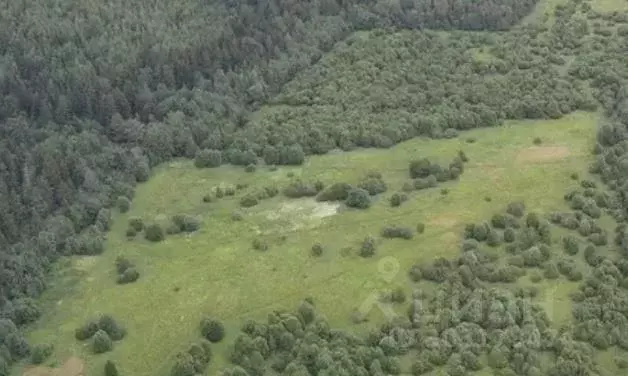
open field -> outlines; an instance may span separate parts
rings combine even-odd
[[[409,293],[412,287],[407,275],[408,268],[417,261],[429,261],[438,256],[452,257],[457,254],[460,235],[465,223],[488,219],[512,200],[524,200],[530,210],[545,212],[564,209],[563,194],[574,182],[569,178],[572,172],[586,174],[597,118],[594,114],[576,113],[555,121],[508,122],[504,127],[468,131],[457,139],[439,140],[414,139],[387,150],[361,150],[309,158],[300,168],[260,169],[252,174],[235,168],[197,169],[189,162],[181,161],[162,166],[147,183],[139,186],[130,212],[117,215],[103,256],[74,258],[66,266],[60,265],[56,282],[44,296],[45,314],[28,336],[35,342],[55,343],[54,359],[59,363],[72,354],[85,359],[88,374],[99,372],[106,358],[114,359],[124,373],[135,375],[167,375],[175,353],[199,336],[197,323],[206,312],[226,322],[228,333],[234,334],[245,317],[262,318],[274,308],[292,309],[303,297],[311,296],[333,326],[358,328],[348,319],[352,310],[360,306],[375,291],[402,285]],[[244,221],[232,222],[231,213],[238,208],[239,197],[255,188],[272,184],[280,188],[297,177],[307,181],[320,180],[327,184],[340,181],[355,183],[369,170],[381,171],[389,189],[370,209],[363,211],[347,210],[308,199],[291,200],[280,195],[244,211]],[[464,150],[470,159],[460,179],[432,189],[411,192],[409,201],[397,208],[390,208],[387,198],[408,180],[408,162],[414,158],[425,157],[448,163],[458,150]],[[129,335],[108,356],[92,356],[88,348],[74,339],[74,329],[98,313],[111,313],[127,327]],[[125,236],[128,217],[137,216],[149,221],[162,221],[175,214],[194,214],[202,219],[201,229],[194,234],[169,236],[162,243],[152,244],[140,238],[130,241]],[[363,259],[356,254],[360,241],[369,234],[377,236],[383,225],[403,225],[414,228],[419,221],[426,224],[425,233],[410,240],[380,240],[375,258]],[[137,283],[120,286],[115,283],[114,259],[122,254],[136,263],[142,275]],[[239,183],[250,185],[234,196],[210,203],[202,203],[202,197],[218,185],[234,185]],[[567,299],[565,288],[547,283],[540,297],[549,303]],[[214,374],[225,362],[224,353],[233,336],[228,336],[217,349],[208,374]],[[379,260],[390,256],[400,264],[398,270],[380,272]],[[267,252],[252,250],[251,243],[255,237],[265,238],[271,246]],[[322,258],[312,258],[309,251],[314,242],[321,242],[325,248]],[[375,307],[369,316],[371,323],[381,320],[382,314]],[[560,305],[559,317],[564,318],[568,312],[568,305]],[[449,195],[440,195],[440,187],[449,188]],[[541,146],[532,144],[535,137],[543,139]],[[475,143],[464,142],[469,138],[478,139]],[[405,308],[398,307],[399,314],[404,314]]]

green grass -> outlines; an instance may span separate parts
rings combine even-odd
[[[384,317],[376,307],[369,315],[370,323],[359,326],[351,324],[349,317],[373,292],[402,285],[409,293],[412,287],[406,272],[414,262],[431,260],[438,256],[452,257],[458,254],[459,237],[465,223],[488,219],[512,200],[525,200],[529,209],[544,212],[564,209],[563,194],[574,183],[569,176],[574,171],[585,177],[598,118],[595,114],[577,113],[555,121],[508,122],[504,127],[468,131],[458,139],[440,140],[414,139],[387,150],[363,150],[347,153],[333,153],[308,159],[304,166],[273,171],[263,168],[251,174],[235,168],[197,169],[189,161],[178,161],[158,168],[149,182],[139,186],[130,213],[116,215],[104,255],[94,257],[73,258],[57,268],[54,283],[42,299],[44,316],[28,334],[33,343],[47,342],[56,345],[53,359],[61,360],[72,354],[86,359],[89,374],[99,374],[106,359],[114,359],[124,374],[143,376],[167,375],[175,353],[199,337],[198,322],[204,314],[212,314],[225,321],[229,335],[216,349],[216,357],[208,374],[214,374],[226,364],[225,352],[244,317],[263,318],[274,308],[292,309],[303,297],[312,296],[319,310],[328,317],[332,326],[361,330]],[[283,187],[290,181],[289,172],[307,181],[318,179],[328,184],[339,181],[354,183],[369,170],[381,171],[390,189],[367,211],[342,210],[339,214],[321,217],[331,209],[309,200],[290,200],[280,196],[244,211],[242,222],[232,222],[231,216],[243,194],[269,184]],[[443,184],[451,192],[443,197],[439,188],[410,193],[410,200],[398,208],[390,208],[387,198],[408,180],[407,167],[411,159],[421,156],[448,163],[458,150],[464,150],[470,159],[460,180]],[[129,242],[125,236],[127,221],[130,216],[159,221],[179,213],[193,214],[202,218],[202,228],[194,234],[171,236],[159,244],[150,244],[140,238]],[[89,346],[74,340],[73,330],[89,318],[100,313],[111,313],[128,328],[128,337],[116,344],[112,353],[99,356],[90,355]],[[357,256],[358,245],[367,234],[378,235],[382,226],[398,224],[414,228],[419,221],[426,223],[425,233],[410,240],[380,240],[376,256],[367,260]],[[115,284],[114,259],[122,253],[136,263],[142,275],[137,283],[121,286]],[[233,185],[247,182],[250,188],[216,202],[204,204],[201,198],[217,185]],[[548,284],[542,293],[548,304],[557,296],[566,300],[570,285]],[[392,257],[400,266],[386,275],[379,272],[378,263],[384,257]],[[250,244],[255,237],[263,237],[271,246],[267,252],[254,251]],[[314,242],[320,242],[326,247],[322,258],[311,258],[309,251]],[[533,146],[535,136],[544,140],[541,146]],[[469,136],[478,139],[475,143],[464,142]],[[404,315],[406,306],[394,308]]]

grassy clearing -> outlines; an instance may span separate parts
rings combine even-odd
[[[465,223],[487,219],[514,199],[526,200],[530,210],[546,212],[565,208],[562,198],[566,189],[574,184],[569,175],[573,172],[586,175],[597,115],[577,113],[555,121],[508,122],[503,128],[469,130],[457,139],[435,141],[423,139],[409,141],[388,150],[366,150],[313,157],[300,168],[262,169],[252,174],[230,167],[200,170],[183,160],[159,168],[149,182],[138,187],[131,212],[117,215],[104,255],[96,257],[72,259],[59,266],[55,283],[43,298],[45,315],[29,334],[31,341],[55,343],[55,360],[61,361],[68,356],[76,355],[86,359],[88,374],[98,374],[106,359],[114,359],[123,373],[141,376],[167,375],[175,353],[198,337],[198,323],[203,313],[210,313],[225,321],[229,333],[234,334],[244,317],[263,318],[273,308],[293,308],[304,297],[311,296],[333,326],[360,328],[350,323],[349,314],[377,291],[398,286],[412,290],[406,271],[416,261],[429,261],[438,256],[452,257],[458,253],[459,236]],[[244,221],[234,222],[230,217],[243,193],[271,184],[281,187],[297,177],[307,180],[319,179],[328,184],[339,181],[354,183],[369,170],[381,171],[390,189],[367,211],[342,210],[337,214],[331,204],[322,205],[306,199],[294,200],[276,197],[244,211]],[[460,180],[443,185],[451,191],[444,197],[438,188],[411,193],[410,200],[398,208],[390,208],[387,198],[408,180],[407,167],[411,159],[422,156],[447,163],[461,148],[471,158]],[[131,215],[161,221],[181,212],[202,217],[202,228],[194,234],[170,236],[160,244],[150,244],[140,239],[128,241],[125,236],[127,220]],[[128,328],[129,335],[106,356],[92,356],[89,348],[75,340],[73,334],[75,328],[97,313],[111,313]],[[426,231],[412,240],[380,240],[376,256],[368,260],[357,256],[358,245],[367,234],[378,235],[382,225],[402,225],[414,228],[418,222],[426,222]],[[114,260],[121,253],[136,263],[142,275],[138,283],[122,286],[115,284]],[[234,185],[238,183],[249,184],[249,188],[216,202],[204,204],[201,198],[218,185]],[[541,295],[549,303],[567,299],[569,286],[549,283]],[[229,335],[217,349],[209,374],[213,374],[226,362],[224,354],[233,337]],[[268,252],[252,250],[251,241],[261,236],[271,245]],[[323,256],[316,259],[310,256],[310,246],[319,241],[326,247]],[[400,267],[381,272],[380,260],[389,255]],[[376,307],[369,315],[371,324],[383,318]],[[566,317],[568,306],[561,304],[556,317]],[[536,136],[544,141],[539,147],[532,144]],[[394,309],[403,315],[406,308],[399,306]],[[474,143],[464,142],[471,137],[478,140]]]
[[[616,11],[619,12],[624,12],[628,10],[628,0],[592,0],[591,3],[592,7],[597,11],[605,13],[611,13]]]

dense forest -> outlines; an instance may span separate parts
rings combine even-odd
[[[620,223],[628,216],[628,113],[627,16],[598,14],[585,2],[575,1],[557,9],[551,29],[540,25],[521,26],[507,33],[473,33],[480,30],[505,31],[531,12],[537,1],[485,0],[471,2],[411,0],[386,3],[373,1],[245,2],[139,2],[132,10],[123,2],[74,2],[8,1],[0,15],[0,269],[1,356],[8,364],[30,353],[18,327],[36,320],[40,314],[33,300],[46,288],[46,271],[62,255],[92,255],[102,252],[115,203],[133,198],[134,185],[149,179],[152,167],[176,157],[201,159],[211,154],[215,164],[300,164],[304,155],[363,147],[387,147],[415,136],[454,137],[460,130],[501,124],[506,119],[557,118],[574,110],[594,110],[599,102],[608,120],[598,134],[597,159],[591,168],[613,191],[618,205],[611,210]],[[624,344],[626,290],[618,286],[628,273],[625,261],[596,260],[594,277],[586,281],[576,309],[576,338],[600,348]],[[475,324],[449,331],[449,336],[480,338],[478,327],[511,330],[516,337],[533,328],[543,342],[534,349],[553,349],[559,361],[549,375],[594,375],[595,368],[584,344],[536,328],[548,323],[534,307],[531,322],[519,319],[506,323],[491,312],[466,320]],[[395,365],[389,357],[403,351],[383,339],[409,333],[388,326],[370,338],[381,350],[372,350],[345,334],[330,333],[323,322],[296,330],[316,331],[322,349],[349,354],[327,359],[325,368],[348,357],[344,374],[352,367],[373,368],[370,374],[394,373]],[[444,282],[443,291],[462,290],[461,300],[470,301],[472,293],[496,306],[521,306],[521,297],[496,295],[467,280],[499,281],[515,269],[495,270],[479,251],[473,260],[441,261],[418,274]],[[434,364],[451,363],[452,372],[475,368],[478,355],[494,347],[460,348],[456,362],[441,357],[454,351],[437,336],[454,327],[443,324],[427,334],[431,351],[415,367],[417,375]],[[515,340],[500,347],[502,368],[523,375],[538,375],[538,354],[515,346]],[[296,354],[281,354],[282,344],[272,347],[293,375],[317,369],[304,340]],[[233,362],[251,374],[257,374],[250,361],[255,323]],[[406,31],[394,37],[382,31],[375,41],[351,36],[354,31],[376,29],[432,29],[421,33]],[[628,232],[620,224],[614,242],[628,256]],[[362,46],[330,59],[322,55],[336,45],[341,49],[357,44]],[[301,323],[315,323],[313,308],[304,302]],[[258,118],[250,115],[264,103],[272,105]],[[579,279],[569,265],[561,264],[561,273]],[[327,73],[330,65],[344,67],[336,77]],[[393,52],[384,59],[376,51],[386,48]],[[437,30],[458,30],[445,37]],[[366,93],[359,89],[367,84],[374,89]],[[533,242],[541,250],[541,234]],[[270,318],[269,326],[286,318]],[[298,84],[289,82],[299,74]]]

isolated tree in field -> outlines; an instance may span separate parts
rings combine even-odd
[[[225,329],[223,324],[217,320],[213,318],[204,318],[201,322],[200,327],[202,336],[211,342],[218,342],[222,340],[225,333]]]

